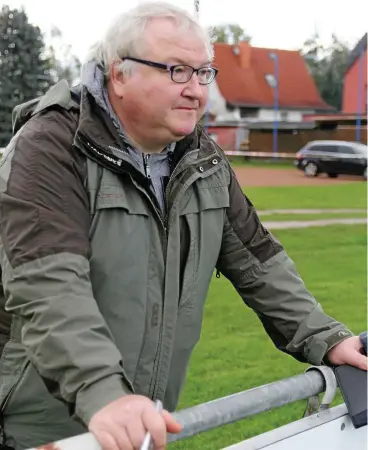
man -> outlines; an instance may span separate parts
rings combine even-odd
[[[210,41],[204,30],[188,14],[169,4],[144,3],[119,17],[93,51],[84,69],[81,87],[71,90],[62,81],[42,98],[15,109],[13,138],[5,153],[0,171],[1,189],[1,260],[5,298],[2,323],[7,323],[0,368],[3,444],[20,450],[91,430],[105,450],[138,449],[147,431],[151,432],[156,450],[165,448],[166,432],[180,432],[180,427],[168,412],[157,413],[152,400],[161,399],[169,412],[175,409],[192,350],[199,339],[204,301],[215,266],[232,282],[247,305],[254,309],[277,347],[304,362],[366,366],[366,359],[360,353],[360,339],[325,313],[309,293],[282,247],[262,226],[250,201],[244,196],[224,154],[197,124],[203,113],[208,94],[208,85],[216,75]]]

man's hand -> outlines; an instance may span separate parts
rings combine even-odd
[[[348,364],[367,371],[367,367],[368,359],[363,353],[363,346],[360,340],[359,336],[354,336],[346,339],[341,342],[332,348],[327,354],[328,359],[331,364],[336,365]]]
[[[95,436],[104,450],[134,450],[139,449],[142,444],[147,431],[151,433],[153,445],[155,450],[164,450],[166,443],[166,433],[179,433],[181,430],[181,426],[166,410],[159,414],[151,400],[143,396],[135,395],[127,395],[109,404],[95,414],[90,421],[88,428]]]

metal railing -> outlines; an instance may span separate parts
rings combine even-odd
[[[185,439],[206,431],[279,407],[292,403],[299,400],[308,399],[306,415],[314,413],[321,409],[326,409],[334,397],[336,389],[336,381],[332,369],[325,367],[316,367],[312,366],[305,373],[241,392],[182,410],[173,414],[183,428],[181,434],[168,436],[168,442]],[[87,433],[82,435],[63,440],[47,446],[41,446],[36,449],[73,450],[102,450],[91,433]],[[320,392],[326,392],[320,405],[317,399]]]

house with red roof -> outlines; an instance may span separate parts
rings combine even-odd
[[[274,121],[274,86],[276,82],[275,75],[275,63],[271,55],[276,55],[278,60],[278,105],[280,121],[301,121],[305,113],[332,111],[331,106],[326,104],[320,96],[315,83],[307,68],[302,55],[296,51],[252,47],[249,42],[241,42],[235,45],[220,43],[215,44],[215,57],[214,64],[219,70],[216,82],[220,94],[225,102],[227,107],[236,117]]]
[[[343,97],[343,102],[342,113],[351,114],[367,113],[367,103],[368,99],[367,92],[367,32],[352,50],[350,54],[346,71],[344,76]]]
[[[303,119],[303,115],[310,114],[333,112],[334,108],[324,102],[321,96],[300,52],[294,51],[253,47],[249,42],[241,42],[235,45],[231,45],[223,43],[215,43],[215,55],[214,66],[218,68],[219,72],[215,80],[209,87],[209,100],[208,109],[210,118],[209,131],[224,149],[238,149],[240,143],[245,137],[248,129],[257,128],[271,129],[276,119],[280,128],[296,128],[311,127],[311,122],[305,123]],[[274,102],[277,91],[277,109]]]

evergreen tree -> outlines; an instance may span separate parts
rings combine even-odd
[[[327,45],[322,45],[318,32],[305,41],[301,52],[306,62],[307,66],[315,81],[321,96],[327,103],[341,111],[342,103],[342,97],[344,77],[351,49],[349,47],[347,43],[339,39],[336,35],[332,34],[330,43]]]
[[[12,135],[11,113],[14,107],[18,104],[39,96],[46,92],[53,83],[52,70],[52,61],[46,57],[44,52],[45,48],[43,37],[39,27],[30,24],[24,10],[11,9],[4,5],[0,11],[0,148],[7,145]]]

